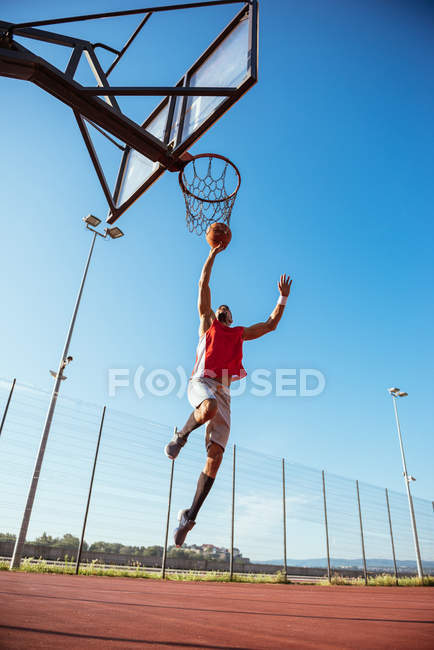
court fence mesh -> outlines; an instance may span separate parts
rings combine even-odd
[[[194,432],[174,465],[166,569],[232,571],[239,573],[269,573],[287,570],[288,575],[327,575],[329,571],[346,575],[364,575],[364,558],[368,574],[394,573],[393,548],[396,556],[396,567],[400,575],[416,575],[416,561],[407,495],[360,482],[237,446],[228,447],[217,479],[184,546],[177,550],[172,544],[172,530],[177,526],[177,511],[190,505],[204,461],[204,435]],[[172,435],[171,427],[108,408],[105,414],[87,521],[82,562],[161,568],[166,532],[171,465],[162,450]],[[42,557],[53,560],[75,559],[82,531],[103,408],[96,405],[60,396],[57,405],[39,480],[23,557]],[[0,380],[0,557],[10,558],[20,528],[50,396],[48,392],[23,384]],[[434,514],[432,501],[413,497],[424,574],[434,574]]]

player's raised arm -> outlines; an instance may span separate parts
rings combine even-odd
[[[209,283],[214,260],[217,254],[225,248],[221,244],[216,247],[211,249],[203,267],[199,282],[198,301],[198,309],[200,320],[199,335],[202,336],[209,328],[215,318],[215,315],[211,307],[211,294],[209,286]]]
[[[267,321],[258,323],[244,328],[243,339],[246,340],[252,340],[260,337],[276,329],[277,326],[283,314],[284,308],[291,289],[292,281],[289,276],[283,274],[280,278],[278,285],[280,295],[276,305],[273,311]]]

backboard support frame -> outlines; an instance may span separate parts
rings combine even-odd
[[[206,2],[199,2],[106,13],[16,24],[0,21],[0,75],[31,81],[72,108],[102,189],[109,206],[108,223],[112,224],[167,170],[176,171],[182,166],[182,154],[216,122],[257,80],[258,6],[257,0],[213,0]],[[182,77],[173,87],[111,87],[107,78],[153,13],[228,4],[243,4],[242,8]],[[247,74],[238,86],[229,87],[191,86],[192,77],[233,30],[246,18],[249,22]],[[97,43],[35,28],[45,25],[119,16],[143,13],[142,20],[120,51],[103,43]],[[85,122],[90,123],[121,149],[123,153],[113,196],[109,188]],[[134,151],[154,163],[155,168],[145,181],[119,206],[118,201],[129,157]],[[64,72],[15,41],[13,35],[73,48]],[[117,101],[117,96],[160,96],[165,97],[140,125],[123,114]],[[214,110],[193,131],[183,138],[188,98],[206,97],[223,98]],[[85,55],[98,85],[94,87],[81,86],[74,78],[83,53]],[[163,139],[157,138],[146,128],[168,107]],[[96,47],[101,47],[117,55],[105,73],[95,52]],[[177,130],[174,137],[169,136],[173,130],[178,98],[182,98],[177,113]],[[118,145],[113,138],[120,140],[126,146]]]

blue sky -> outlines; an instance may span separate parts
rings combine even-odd
[[[433,109],[432,40],[433,7],[425,2],[345,1],[268,1],[261,4],[259,83],[192,148],[191,152],[214,151],[232,157],[241,170],[243,182],[232,218],[233,243],[216,261],[211,285],[214,304],[229,303],[237,325],[265,319],[276,304],[278,276],[285,271],[294,277],[293,292],[277,332],[245,345],[245,365],[250,375],[257,368],[319,369],[327,379],[324,392],[318,397],[256,397],[248,392],[233,400],[232,441],[249,448],[400,491],[404,490],[392,405],[385,388],[396,384],[410,394],[399,406],[410,472],[418,478],[412,490],[420,497],[433,499],[432,302]],[[1,375],[49,390],[52,381],[48,371],[58,362],[90,240],[80,221],[89,211],[104,219],[107,207],[71,111],[30,83],[1,78],[0,116],[3,125],[1,275],[3,317],[0,323]],[[74,358],[63,393],[170,425],[183,423],[190,410],[186,398],[145,396],[139,400],[132,387],[119,390],[116,398],[108,395],[108,369],[117,368],[175,371],[178,366],[191,370],[197,339],[196,291],[199,272],[208,251],[206,242],[185,230],[183,201],[175,175],[168,173],[117,222],[127,235],[117,243],[98,240],[70,351]],[[235,12],[230,7],[152,18],[137,46],[119,67],[116,82],[173,84]],[[2,19],[21,21],[120,8],[111,0],[88,2],[38,2],[2,2]],[[63,27],[57,30],[121,46],[139,20],[135,18]],[[150,100],[139,99],[123,103],[137,120],[151,109]],[[107,150],[109,177],[116,173],[117,159]],[[66,57],[46,48],[59,63]],[[170,41],[170,48],[161,48],[162,34]]]

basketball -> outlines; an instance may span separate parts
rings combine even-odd
[[[206,232],[206,239],[210,247],[213,248],[217,247],[219,244],[223,244],[226,249],[231,240],[232,234],[230,228],[226,224],[218,222],[213,222],[208,228]]]

